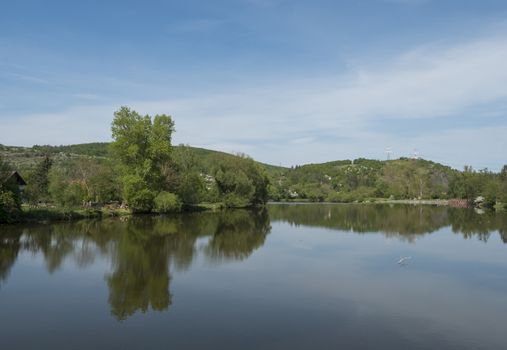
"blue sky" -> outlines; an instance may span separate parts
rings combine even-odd
[[[507,160],[507,1],[397,0],[315,1],[254,0],[216,1],[0,1],[0,143],[10,145],[63,144],[110,140],[110,124],[114,110],[125,104],[143,113],[164,113],[172,115],[176,123],[175,142],[231,152],[244,152],[264,162],[287,165],[360,157],[384,159],[386,147],[391,147],[395,157],[411,155],[416,148],[423,157],[461,168],[465,164],[498,170]]]

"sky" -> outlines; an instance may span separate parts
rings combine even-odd
[[[170,114],[177,125],[172,142],[234,153],[245,153],[262,162],[286,166],[343,159],[365,158],[386,159],[386,148],[391,148],[393,158],[417,155],[461,169],[465,164],[497,171],[507,162],[507,2],[503,0],[318,0],[110,1],[52,1],[0,0],[0,144],[26,146],[37,144],[59,145],[111,140],[110,127],[114,111],[121,106],[128,106],[143,114]]]

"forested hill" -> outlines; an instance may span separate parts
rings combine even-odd
[[[18,170],[23,173],[30,172],[33,168],[45,155],[50,155],[56,162],[76,158],[82,158],[83,156],[99,158],[108,158],[110,154],[109,151],[109,143],[103,142],[96,143],[90,143],[70,145],[55,146],[43,145],[44,146],[36,145],[32,147],[21,147],[0,145],[0,155],[14,166]],[[175,153],[187,151],[189,156],[193,157],[198,166],[203,173],[211,173],[214,166],[227,159],[238,157],[235,155],[223,152],[200,148],[187,146],[174,146]],[[256,162],[267,171],[269,175],[274,175],[288,169],[258,162]]]
[[[372,198],[392,198],[396,199],[463,198],[472,199],[479,195],[495,198],[506,191],[506,166],[500,174],[483,170],[478,172],[470,169],[463,172],[441,164],[421,159],[400,158],[395,160],[383,161],[366,159],[344,160],[315,164],[310,164],[288,168],[274,166],[262,163],[256,163],[266,170],[270,180],[269,197],[273,200],[298,200],[346,202],[366,200]],[[90,143],[64,146],[35,146],[31,148],[0,146],[0,155],[14,166],[24,176],[30,173],[34,166],[48,153],[56,163],[63,163],[67,160],[92,157],[106,160],[109,156],[108,143]],[[218,165],[238,156],[222,152],[186,146],[175,146],[173,154],[181,159],[191,159],[199,171],[205,175],[212,175]]]

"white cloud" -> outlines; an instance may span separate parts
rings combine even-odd
[[[465,119],[471,107],[489,105],[507,99],[507,40],[504,35],[446,47],[442,45],[425,46],[404,54],[381,66],[361,68],[351,72],[345,76],[322,79],[302,79],[259,87],[230,87],[230,93],[214,94],[202,93],[201,97],[152,101],[120,101],[114,104],[89,107],[75,107],[61,113],[32,115],[24,118],[4,118],[0,132],[0,142],[5,144],[72,143],[108,139],[110,122],[113,111],[124,103],[143,113],[168,113],[175,117],[177,132],[175,141],[200,146],[245,152],[265,162],[292,164],[364,156],[382,157],[384,146],[397,146],[405,152],[417,147],[444,162],[465,161],[468,156],[471,163],[484,161],[484,151],[504,146],[498,131],[505,131],[505,125],[498,128],[478,128],[474,130],[463,130],[458,125],[454,131],[431,132],[416,138],[400,136],[395,140],[370,128],[371,123],[385,118],[416,119],[454,116],[462,114]],[[490,152],[487,161],[496,164],[506,162],[504,154]],[[481,152],[472,152],[466,140],[479,140]]]

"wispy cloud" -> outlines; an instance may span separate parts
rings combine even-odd
[[[168,113],[175,117],[177,129],[176,141],[205,147],[246,152],[266,162],[291,164],[360,156],[381,157],[385,146],[396,146],[400,153],[405,153],[416,147],[436,158],[443,149],[451,154],[442,157],[442,161],[452,161],[458,166],[463,162],[481,163],[484,159],[495,166],[507,161],[504,155],[491,152],[486,158],[482,152],[504,146],[498,133],[506,131],[507,123],[496,128],[482,128],[464,129],[457,126],[455,131],[427,132],[421,129],[421,136],[416,138],[400,135],[396,140],[372,127],[378,120],[421,119],[430,122],[432,118],[465,117],[473,106],[492,104],[488,114],[497,102],[507,100],[507,37],[499,35],[450,46],[427,45],[402,54],[381,66],[360,67],[342,76],[316,79],[305,78],[257,87],[232,86],[229,92],[218,94],[203,93],[197,97],[151,101],[116,101],[110,104],[91,107],[75,107],[61,113],[33,115],[20,119],[6,119],[0,131],[0,142],[18,144],[81,142],[107,139],[112,112],[122,104],[127,104],[143,113]],[[469,138],[480,140],[480,152],[463,151],[464,145]],[[497,135],[496,140],[487,135]]]
[[[32,75],[19,73],[15,72],[5,71],[0,71],[0,76],[3,76],[9,79],[25,81],[26,82],[41,84],[47,84],[51,83],[48,80],[38,77]]]

